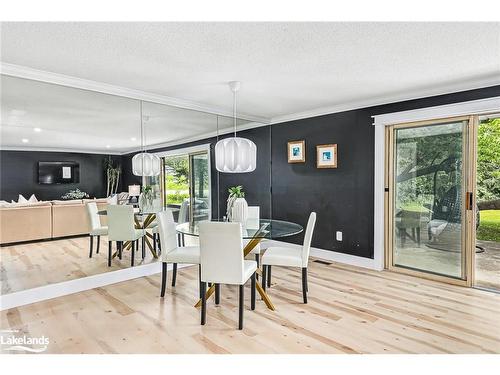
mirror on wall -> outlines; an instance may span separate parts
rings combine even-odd
[[[1,295],[121,269],[130,265],[123,257],[120,261],[116,256],[109,268],[107,263],[108,243],[106,235],[108,197],[123,192],[123,172],[121,160],[121,153],[140,147],[139,102],[131,99],[31,80],[1,75],[1,136],[0,217]],[[95,207],[93,214],[94,220],[89,220],[88,203]],[[95,235],[90,241],[89,232],[92,228]]]
[[[26,79],[1,75],[0,212],[0,258],[1,296],[29,289],[132,267],[132,251],[135,267],[159,261],[161,256],[156,227],[156,214],[162,210],[171,210],[177,223],[192,222],[210,219],[222,219],[226,216],[228,188],[242,185],[249,206],[258,206],[260,218],[271,218],[270,128],[242,119],[237,120],[238,136],[247,137],[258,146],[257,169],[253,173],[235,174],[219,173],[215,167],[214,147],[218,140],[233,135],[233,118],[224,116]],[[137,241],[122,240],[122,245],[113,240],[111,263],[108,259],[108,231],[116,215],[131,215],[130,225],[142,229],[143,236]],[[133,173],[132,158],[141,151],[153,154],[160,159],[160,173],[152,176],[139,176]],[[179,236],[182,245],[198,244],[197,237]],[[127,207],[127,213],[115,211],[117,206]]]

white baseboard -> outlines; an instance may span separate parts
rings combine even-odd
[[[52,284],[8,294],[0,296],[0,311],[41,301],[71,294],[100,287],[129,280],[145,276],[149,276],[161,272],[161,261],[152,263],[128,268],[85,277],[73,280]],[[179,268],[185,267],[190,265],[179,264]],[[168,269],[172,269],[172,264],[168,264]]]
[[[379,271],[383,269],[382,265],[374,259],[361,257],[348,254],[341,253],[329,250],[321,249],[312,247],[311,250],[310,255],[314,257],[329,261],[337,262],[371,269]],[[272,246],[291,247],[303,247],[300,245],[292,244],[280,241],[271,240],[269,241],[265,241],[265,248]]]

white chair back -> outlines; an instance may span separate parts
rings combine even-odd
[[[181,204],[179,212],[178,220],[178,224],[184,223],[189,221],[189,199],[185,199]]]
[[[134,213],[132,205],[107,205],[108,229],[108,237],[109,241],[124,241],[129,240],[135,238],[135,234]]]
[[[89,202],[87,203],[86,204],[86,208],[88,216],[90,228],[89,232],[90,231],[96,230],[101,227],[100,218],[99,219],[97,204],[94,202]]]
[[[242,231],[241,224],[236,222],[215,222],[205,221],[199,223],[200,261],[201,259],[201,280],[205,282],[221,283],[226,284],[240,284],[244,276],[243,273],[244,261],[243,254]]]
[[[302,259],[303,267],[307,267],[311,244],[313,234],[316,220],[316,214],[315,212],[311,212],[308,221],[305,234],[304,239],[302,254]]]
[[[161,247],[162,259],[165,263],[168,253],[169,253],[177,248],[177,235],[175,227],[176,225],[174,221],[173,216],[171,210],[161,211],[162,212],[157,213],[158,227],[158,231],[160,238]]]
[[[246,226],[247,229],[259,229],[260,225],[260,207],[258,206],[248,206],[248,214]]]

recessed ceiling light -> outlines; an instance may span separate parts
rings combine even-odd
[[[110,149],[108,148],[112,147],[110,145],[106,145],[106,148]]]
[[[22,141],[24,143],[28,143],[29,141],[29,139],[23,138]]]
[[[41,128],[35,127],[33,130],[36,132],[40,132],[43,130]]]
[[[129,138],[132,140],[130,141],[134,141],[138,140],[134,137]]]

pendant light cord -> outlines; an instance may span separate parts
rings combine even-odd
[[[236,91],[233,91],[233,119],[234,133],[234,137],[236,137],[236,103]]]
[[[141,99],[140,104],[140,108],[141,126],[141,146],[143,154],[145,152],[144,137],[144,132],[143,115],[143,102]]]

